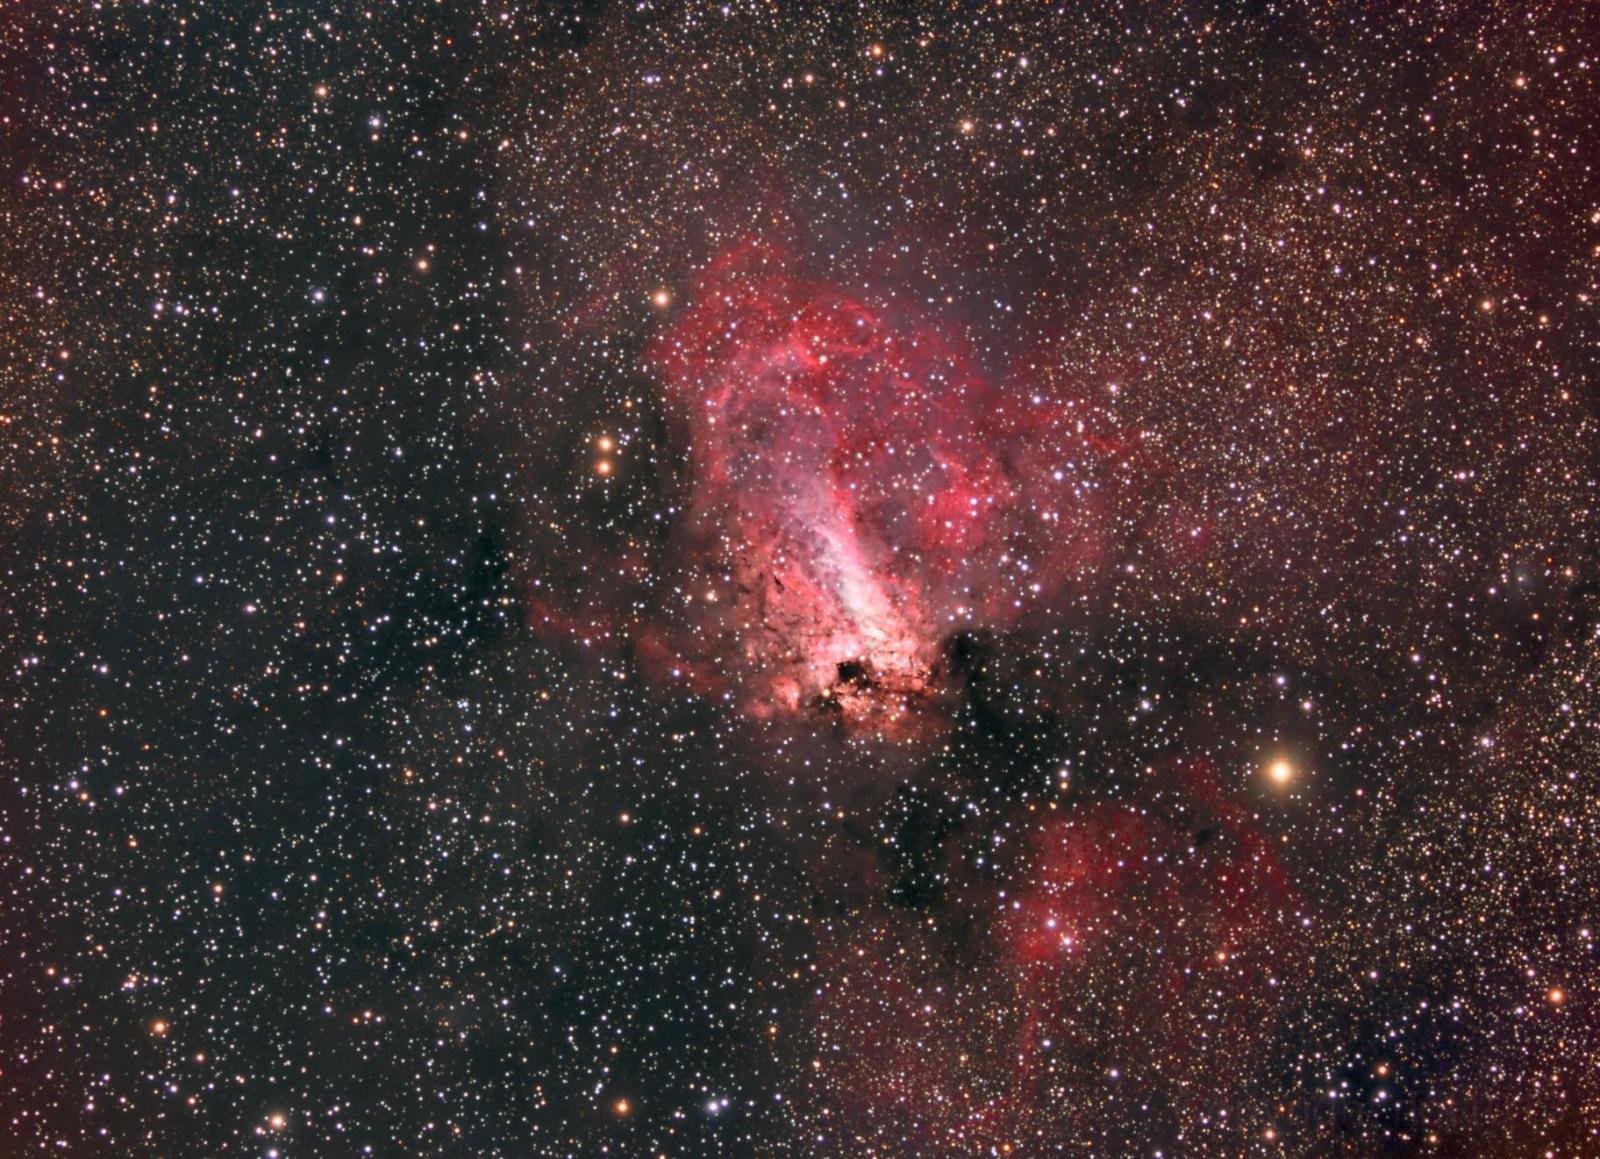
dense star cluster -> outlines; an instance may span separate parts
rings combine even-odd
[[[1583,3],[618,4],[20,1],[0,10],[0,704],[0,1152],[78,1156],[1588,1156],[1600,1149],[1600,17]]]

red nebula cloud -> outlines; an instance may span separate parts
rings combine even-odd
[[[1060,405],[1022,384],[992,382],[960,342],[930,320],[858,299],[838,287],[792,276],[783,252],[752,243],[714,261],[649,354],[691,461],[683,536],[686,602],[695,608],[678,652],[720,651],[740,668],[748,707],[766,714],[834,704],[850,719],[888,723],[939,696],[942,645],[956,631],[1017,626],[1072,583],[1097,555],[1096,503],[1084,464],[1101,453]]]
[[[1108,1026],[1155,1017],[1191,1041],[1208,1014],[1226,1015],[1233,1032],[1226,1041],[1192,1042],[1190,1067],[1212,1066],[1253,1041],[1255,1030],[1273,1025],[1272,993],[1298,961],[1302,940],[1295,892],[1271,844],[1245,805],[1223,796],[1216,772],[1206,763],[1178,763],[1161,774],[1184,816],[1132,802],[1098,802],[1052,819],[1030,833],[1028,887],[1011,899],[996,931],[1017,982],[1017,1008],[1026,1012],[1016,1056],[1024,1068],[1036,1062],[1044,1039],[1069,1049],[1091,1050],[1103,1040]],[[1137,980],[1139,1000],[1113,1018],[1086,1018],[1075,1006],[1079,981],[1101,970]],[[1118,1025],[1115,1039],[1138,1041]]]
[[[816,1009],[825,1066],[841,1072],[830,1089],[850,1122],[871,1121],[928,1147],[1002,1148],[1076,1131],[1098,1113],[1082,1094],[1116,1084],[1162,1093],[1169,1112],[1191,1099],[1196,1110],[1214,1096],[1214,1076],[1272,1066],[1266,1047],[1282,1018],[1276,996],[1307,968],[1309,945],[1299,894],[1250,806],[1225,792],[1214,769],[1202,762],[1174,762],[1149,772],[1150,787],[1128,800],[1087,801],[1040,818],[1004,860],[1012,889],[1002,890],[959,849],[951,850],[950,874],[965,881],[936,923],[923,911],[879,911],[876,926],[850,926],[845,940],[824,939]],[[974,831],[965,852],[996,850],[991,833]]]

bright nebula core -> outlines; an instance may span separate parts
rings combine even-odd
[[[716,632],[717,645],[749,668],[742,692],[755,711],[829,707],[878,728],[939,697],[947,682],[945,647],[955,633],[1009,628],[1052,599],[1092,554],[1094,499],[1075,470],[1071,481],[1050,466],[1042,448],[1076,446],[1077,458],[1093,454],[1085,440],[1064,434],[1065,410],[1016,383],[991,381],[968,351],[927,318],[858,299],[838,286],[796,277],[783,250],[749,244],[718,257],[698,279],[690,306],[662,330],[649,355],[688,450],[685,550],[699,562],[711,600],[692,630]]]

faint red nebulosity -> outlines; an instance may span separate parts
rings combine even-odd
[[[937,926],[962,933],[941,937],[921,914],[881,915],[882,927],[871,936],[825,947],[818,1015],[845,1048],[831,1065],[849,1073],[834,1085],[854,1119],[891,1124],[930,1147],[939,1141],[991,1148],[1072,1129],[1079,1109],[1050,1092],[1061,1089],[1092,1090],[1107,1082],[1140,1083],[1157,1074],[1166,1092],[1189,1092],[1200,1106],[1214,1089],[1207,1076],[1263,1065],[1263,1051],[1279,1022],[1274,995],[1305,966],[1308,943],[1298,895],[1257,817],[1244,802],[1225,792],[1213,767],[1202,761],[1174,761],[1148,771],[1146,790],[1126,799],[1085,802],[1042,819],[1027,832],[1004,876],[1015,884],[1004,892],[952,851],[950,873],[965,877]],[[983,833],[971,839],[989,849]]]
[[[736,247],[707,267],[683,310],[653,344],[647,363],[661,376],[678,435],[689,448],[686,509],[681,541],[691,652],[710,647],[739,665],[745,706],[760,715],[826,707],[854,724],[888,730],[938,701],[944,644],[956,631],[1016,627],[1092,565],[1098,548],[1094,500],[1056,466],[1065,456],[1085,460],[1103,453],[1042,394],[1017,383],[998,384],[980,370],[964,345],[930,320],[864,302],[835,286],[794,276],[782,249],[753,243]]]
[[[1187,1041],[1182,1062],[1164,1061],[1167,1070],[1195,1071],[1243,1065],[1276,1021],[1270,997],[1301,959],[1304,942],[1296,893],[1256,817],[1240,802],[1224,795],[1216,771],[1205,761],[1178,761],[1153,772],[1171,805],[1162,809],[1150,801],[1103,801],[1073,811],[1032,831],[1028,884],[1004,914],[999,931],[1013,967],[1019,1022],[1015,1080],[1020,1092],[1037,1086],[1046,1068],[1046,1050],[1118,1058],[1124,1067],[1147,1062],[1124,1043]],[[1123,979],[1122,991],[1108,1006],[1085,1015],[1080,1002],[1085,983],[1103,973]],[[1216,1034],[1199,1033],[1210,1020],[1219,1028]]]

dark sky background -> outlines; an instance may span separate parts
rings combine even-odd
[[[22,3],[0,14],[0,1118],[6,1155],[161,1156],[1581,1156],[1600,1152],[1600,422],[1597,418],[1600,24],[1584,4],[727,5]]]

